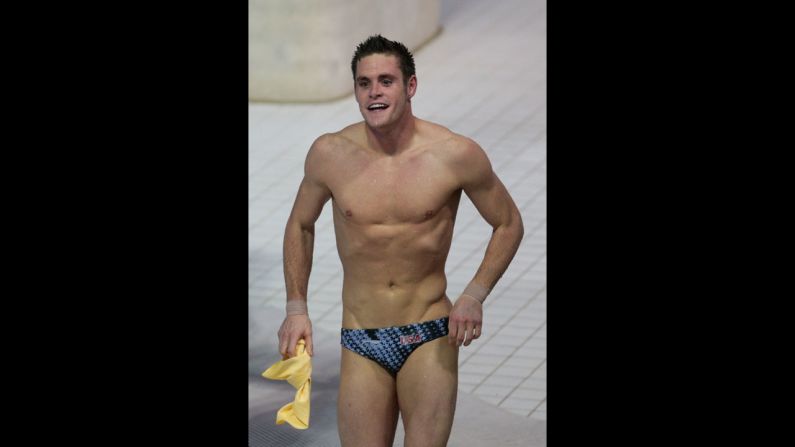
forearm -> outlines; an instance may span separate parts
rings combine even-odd
[[[291,220],[287,225],[285,231],[283,251],[284,272],[287,300],[298,299],[306,300],[309,277],[311,271],[313,254],[314,238],[314,226],[303,226]]]
[[[291,218],[288,222],[285,230],[283,251],[284,271],[287,299],[285,308],[286,316],[278,332],[279,340],[279,351],[286,358],[296,355],[296,347],[299,340],[303,339],[306,343],[306,352],[313,356],[312,330],[307,308],[307,291],[309,275],[311,270],[314,239],[314,225],[306,226]]]
[[[472,281],[474,283],[491,290],[502,276],[507,269],[517,251],[524,234],[524,229],[521,217],[517,214],[516,218],[512,219],[511,223],[496,227],[489,242],[483,259]]]
[[[468,346],[475,339],[480,338],[483,319],[483,303],[512,260],[520,244],[524,231],[521,219],[517,211],[516,218],[507,223],[498,225],[494,229],[484,257],[474,278],[466,287],[454,304],[450,314],[450,327],[448,336],[451,344]]]

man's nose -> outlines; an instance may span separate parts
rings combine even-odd
[[[376,98],[380,96],[381,96],[380,85],[376,83],[371,88],[369,93],[371,98]]]

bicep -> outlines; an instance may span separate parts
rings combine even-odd
[[[462,180],[463,189],[481,215],[491,226],[510,225],[516,215],[516,207],[506,188],[495,173],[484,151],[477,144],[468,148],[466,166]]]
[[[291,213],[290,220],[298,223],[303,227],[311,226],[319,217],[326,202],[331,198],[331,194],[327,187],[309,177],[305,176],[302,180]]]
[[[515,215],[514,211],[516,207],[506,188],[494,172],[489,169],[489,172],[482,177],[479,181],[468,185],[463,188],[465,192],[483,218],[493,227],[504,225],[510,225]]]
[[[290,219],[296,221],[303,227],[310,227],[318,218],[324,205],[331,197],[331,192],[325,181],[323,173],[326,162],[324,154],[326,147],[325,140],[323,135],[314,142],[307,155],[304,167],[304,176],[298,190],[291,214]]]

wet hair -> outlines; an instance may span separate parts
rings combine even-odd
[[[351,66],[354,82],[356,78],[356,71],[359,60],[372,54],[384,54],[396,56],[404,79],[404,84],[407,85],[409,78],[415,74],[415,66],[413,56],[404,44],[396,41],[389,40],[378,34],[369,37],[358,45],[353,56]]]

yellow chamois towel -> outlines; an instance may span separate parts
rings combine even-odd
[[[294,401],[283,406],[277,413],[276,424],[282,424],[286,422],[296,429],[307,429],[309,425],[310,409],[311,377],[312,368],[311,363],[311,358],[305,350],[305,341],[301,338],[296,347],[297,356],[290,358],[284,358],[267,369],[262,375],[266,378],[276,380],[285,380],[297,389]]]

